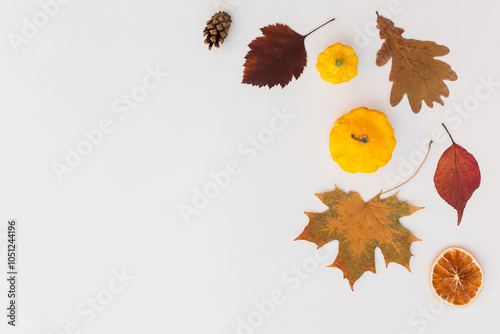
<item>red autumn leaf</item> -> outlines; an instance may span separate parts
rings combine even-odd
[[[444,152],[439,161],[437,167],[434,177],[435,186],[440,196],[449,204],[457,210],[458,214],[458,221],[457,225],[460,225],[462,218],[465,206],[475,190],[479,187],[481,179],[480,170],[477,162],[473,155],[461,146],[455,143],[451,135],[443,124],[452,141],[452,145]]]
[[[249,44],[250,50],[245,57],[244,72],[242,83],[250,84],[261,87],[266,86],[270,88],[279,85],[283,88],[291,81],[294,76],[297,80],[302,73],[307,63],[307,54],[304,43],[305,38],[318,29],[335,19],[332,19],[304,36],[297,33],[288,26],[280,23],[260,28],[264,36],[256,38]]]

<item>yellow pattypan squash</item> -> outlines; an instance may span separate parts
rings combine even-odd
[[[317,68],[321,76],[324,80],[334,84],[337,84],[348,81],[356,76],[357,74],[358,57],[356,56],[353,48],[349,46],[338,43],[330,46],[322,53],[318,57],[316,68]]]
[[[358,172],[369,173],[374,172],[389,162],[396,144],[396,140],[394,136],[394,131],[385,114],[379,111],[362,107],[353,110],[338,119],[335,123],[330,135],[330,150],[332,158],[344,171],[352,173]]]

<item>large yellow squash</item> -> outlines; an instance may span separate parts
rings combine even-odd
[[[330,150],[333,160],[338,163],[343,170],[352,173],[360,172],[367,173],[374,172],[389,162],[396,144],[396,140],[394,137],[394,131],[385,114],[379,111],[362,107],[353,110],[338,119],[335,123],[330,135]]]

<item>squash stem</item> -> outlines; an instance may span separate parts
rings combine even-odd
[[[381,196],[400,187],[408,182],[414,178],[421,168],[425,162],[430,152],[431,146],[433,142],[432,139],[429,143],[428,150],[426,155],[424,158],[424,159],[414,174],[407,180],[401,184],[393,188],[388,190],[381,193],[380,194],[379,196]]]
[[[364,135],[362,135],[358,138],[356,138],[354,134],[351,134],[351,138],[353,138],[353,139],[358,141],[364,144],[368,143],[369,141],[369,140],[368,136],[363,134]]]

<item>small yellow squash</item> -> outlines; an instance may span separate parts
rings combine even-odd
[[[322,53],[318,57],[317,63],[316,67],[323,79],[331,83],[336,84],[349,81],[357,75],[357,71],[358,59],[353,48],[349,46],[338,43],[330,46]]]

